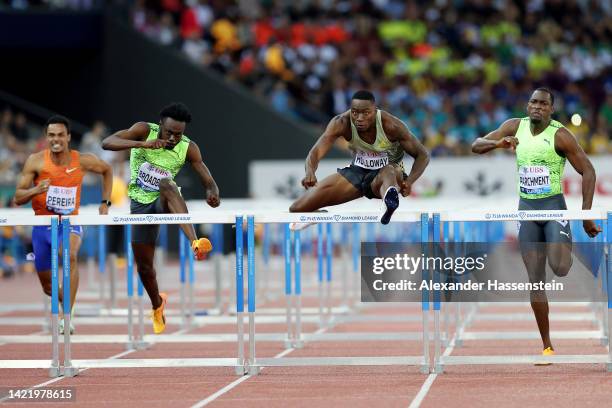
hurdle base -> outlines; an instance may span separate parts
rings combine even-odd
[[[61,371],[59,366],[53,366],[49,368],[49,377],[52,378],[56,378],[61,376]]]
[[[127,351],[132,351],[137,349],[136,344],[136,342],[131,341],[127,343],[126,342],[125,349]]]
[[[419,372],[423,374],[428,374],[430,373],[430,369],[429,364],[422,364],[419,369]]]
[[[248,374],[251,375],[259,375],[259,374],[261,371],[261,367],[258,365],[249,365],[248,370]]]
[[[239,376],[243,376],[247,374],[247,371],[244,366],[235,366],[235,371],[234,369],[235,374]]]
[[[143,350],[148,348],[151,344],[147,342],[140,340],[142,341],[137,341],[134,343],[135,349],[139,350]]]
[[[612,363],[607,363],[607,372],[610,372],[608,373],[612,372]]]
[[[293,348],[298,349],[302,349],[304,346],[304,341],[302,340],[295,340],[293,343]]]
[[[293,348],[293,340],[290,338],[286,338],[284,341],[284,345],[285,349],[289,349]]]
[[[79,374],[79,370],[77,367],[71,366],[69,367],[63,367],[62,370],[62,375],[65,377],[74,377],[78,375]]]
[[[606,337],[602,337],[600,343],[601,345],[605,347],[606,345],[607,347],[609,343],[609,339]]]

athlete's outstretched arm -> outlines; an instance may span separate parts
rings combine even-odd
[[[128,129],[119,131],[109,136],[102,141],[102,148],[105,150],[117,151],[135,148],[146,148],[157,149],[162,148],[166,145],[166,141],[161,139],[157,139],[149,141],[146,140],[150,130],[148,124],[144,122],[137,122]]]
[[[315,174],[320,161],[329,151],[339,137],[341,137],[348,123],[348,119],[342,115],[338,115],[329,122],[326,129],[309,152],[305,164],[305,176],[302,181],[302,185],[307,189],[316,185],[317,181]]]
[[[498,148],[510,148],[514,151],[519,142],[515,135],[518,129],[521,120],[517,118],[507,119],[499,128],[487,134],[486,136],[478,138],[472,143],[472,153],[483,154]]]
[[[18,205],[22,205],[30,201],[35,196],[48,190],[50,180],[42,180],[37,186],[32,186],[32,185],[37,173],[37,165],[41,159],[39,154],[32,154],[27,159],[16,186],[15,199],[15,203]]]
[[[186,158],[198,175],[205,190],[207,203],[212,207],[218,207],[220,203],[219,193],[219,189],[209,170],[203,161],[199,147],[192,141],[191,141],[188,148]]]
[[[83,170],[99,174],[101,174],[103,178],[102,193],[102,200],[106,201],[110,201],[112,190],[113,175],[112,168],[108,163],[100,159],[93,154],[80,154],[80,163]],[[101,203],[99,210],[99,214],[108,214],[108,207],[106,203]]]
[[[582,177],[582,192],[583,198],[582,209],[587,210],[591,209],[593,200],[596,180],[596,176],[594,168],[588,157],[571,132],[565,128],[560,128],[555,135],[555,150],[565,156],[573,167]],[[586,220],[582,222],[586,233],[591,237],[595,237],[602,230],[591,220]]]

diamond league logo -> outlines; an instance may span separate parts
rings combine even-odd
[[[341,218],[341,215],[334,215],[334,219],[337,223]]]
[[[148,222],[152,222],[154,219],[154,217],[150,215],[146,216],[146,221]]]
[[[518,214],[521,219],[525,219],[526,215],[527,214],[523,211],[520,211]]]
[[[120,220],[120,218],[116,216],[112,218],[112,221],[115,222],[119,222]]]
[[[305,216],[301,216],[300,218],[300,222],[301,220],[302,222],[306,221],[307,217]]]
[[[485,215],[485,219],[491,219],[491,217],[492,217],[490,213],[486,213]]]

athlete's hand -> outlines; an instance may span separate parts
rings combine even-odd
[[[103,203],[99,206],[99,215],[107,215],[109,210],[107,204]]]
[[[43,179],[45,180],[41,180],[37,186],[36,184],[36,193],[38,194],[42,193],[47,192],[50,184],[50,179]]]
[[[516,151],[516,147],[519,143],[518,138],[517,138],[513,136],[507,136],[497,141],[497,148],[502,148],[506,149],[510,148],[512,151]]]
[[[307,172],[304,178],[303,177],[302,183],[303,187],[307,189],[316,185],[317,181],[316,175],[312,172]]]
[[[592,238],[598,235],[602,231],[601,227],[597,226],[595,222],[592,220],[584,220],[583,223],[583,227],[588,236]]]
[[[215,208],[219,206],[220,202],[219,193],[214,191],[208,191],[206,196],[206,200],[209,206]]]
[[[151,149],[160,149],[165,147],[167,143],[167,141],[162,139],[155,139],[151,140],[148,140],[143,144],[142,148]]]
[[[404,198],[410,195],[411,191],[412,184],[405,180],[404,180],[399,184],[400,190],[400,192]]]

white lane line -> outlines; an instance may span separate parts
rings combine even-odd
[[[47,333],[47,331],[43,330],[41,331],[40,331],[28,334],[29,335],[33,336],[42,335]],[[8,344],[12,344],[10,343],[0,343],[0,347],[1,346]]]
[[[438,375],[437,373],[430,373],[421,388],[409,406],[409,408],[418,408],[426,396]],[[471,322],[478,310],[477,308],[469,312],[469,313],[465,318],[462,327],[455,329],[455,333],[452,338],[444,352],[442,356],[446,357],[451,354],[455,346],[457,336],[457,332],[463,332],[464,328]]]
[[[430,373],[427,378],[421,387],[421,388],[409,406],[409,408],[418,408],[421,404],[426,396],[438,375],[437,373]],[[456,334],[449,343],[443,354],[445,357],[450,355],[455,347]]]
[[[217,399],[221,396],[225,394],[237,386],[241,383],[247,380],[253,376],[251,375],[245,375],[222,388],[216,392],[204,399],[191,406],[191,408],[200,408],[205,406]],[[274,358],[281,358],[294,351],[296,348],[290,348],[285,350],[284,350],[273,357]],[[320,334],[326,331],[328,328],[322,328],[318,330],[313,334]],[[264,370],[265,366],[260,369],[260,372]]]

